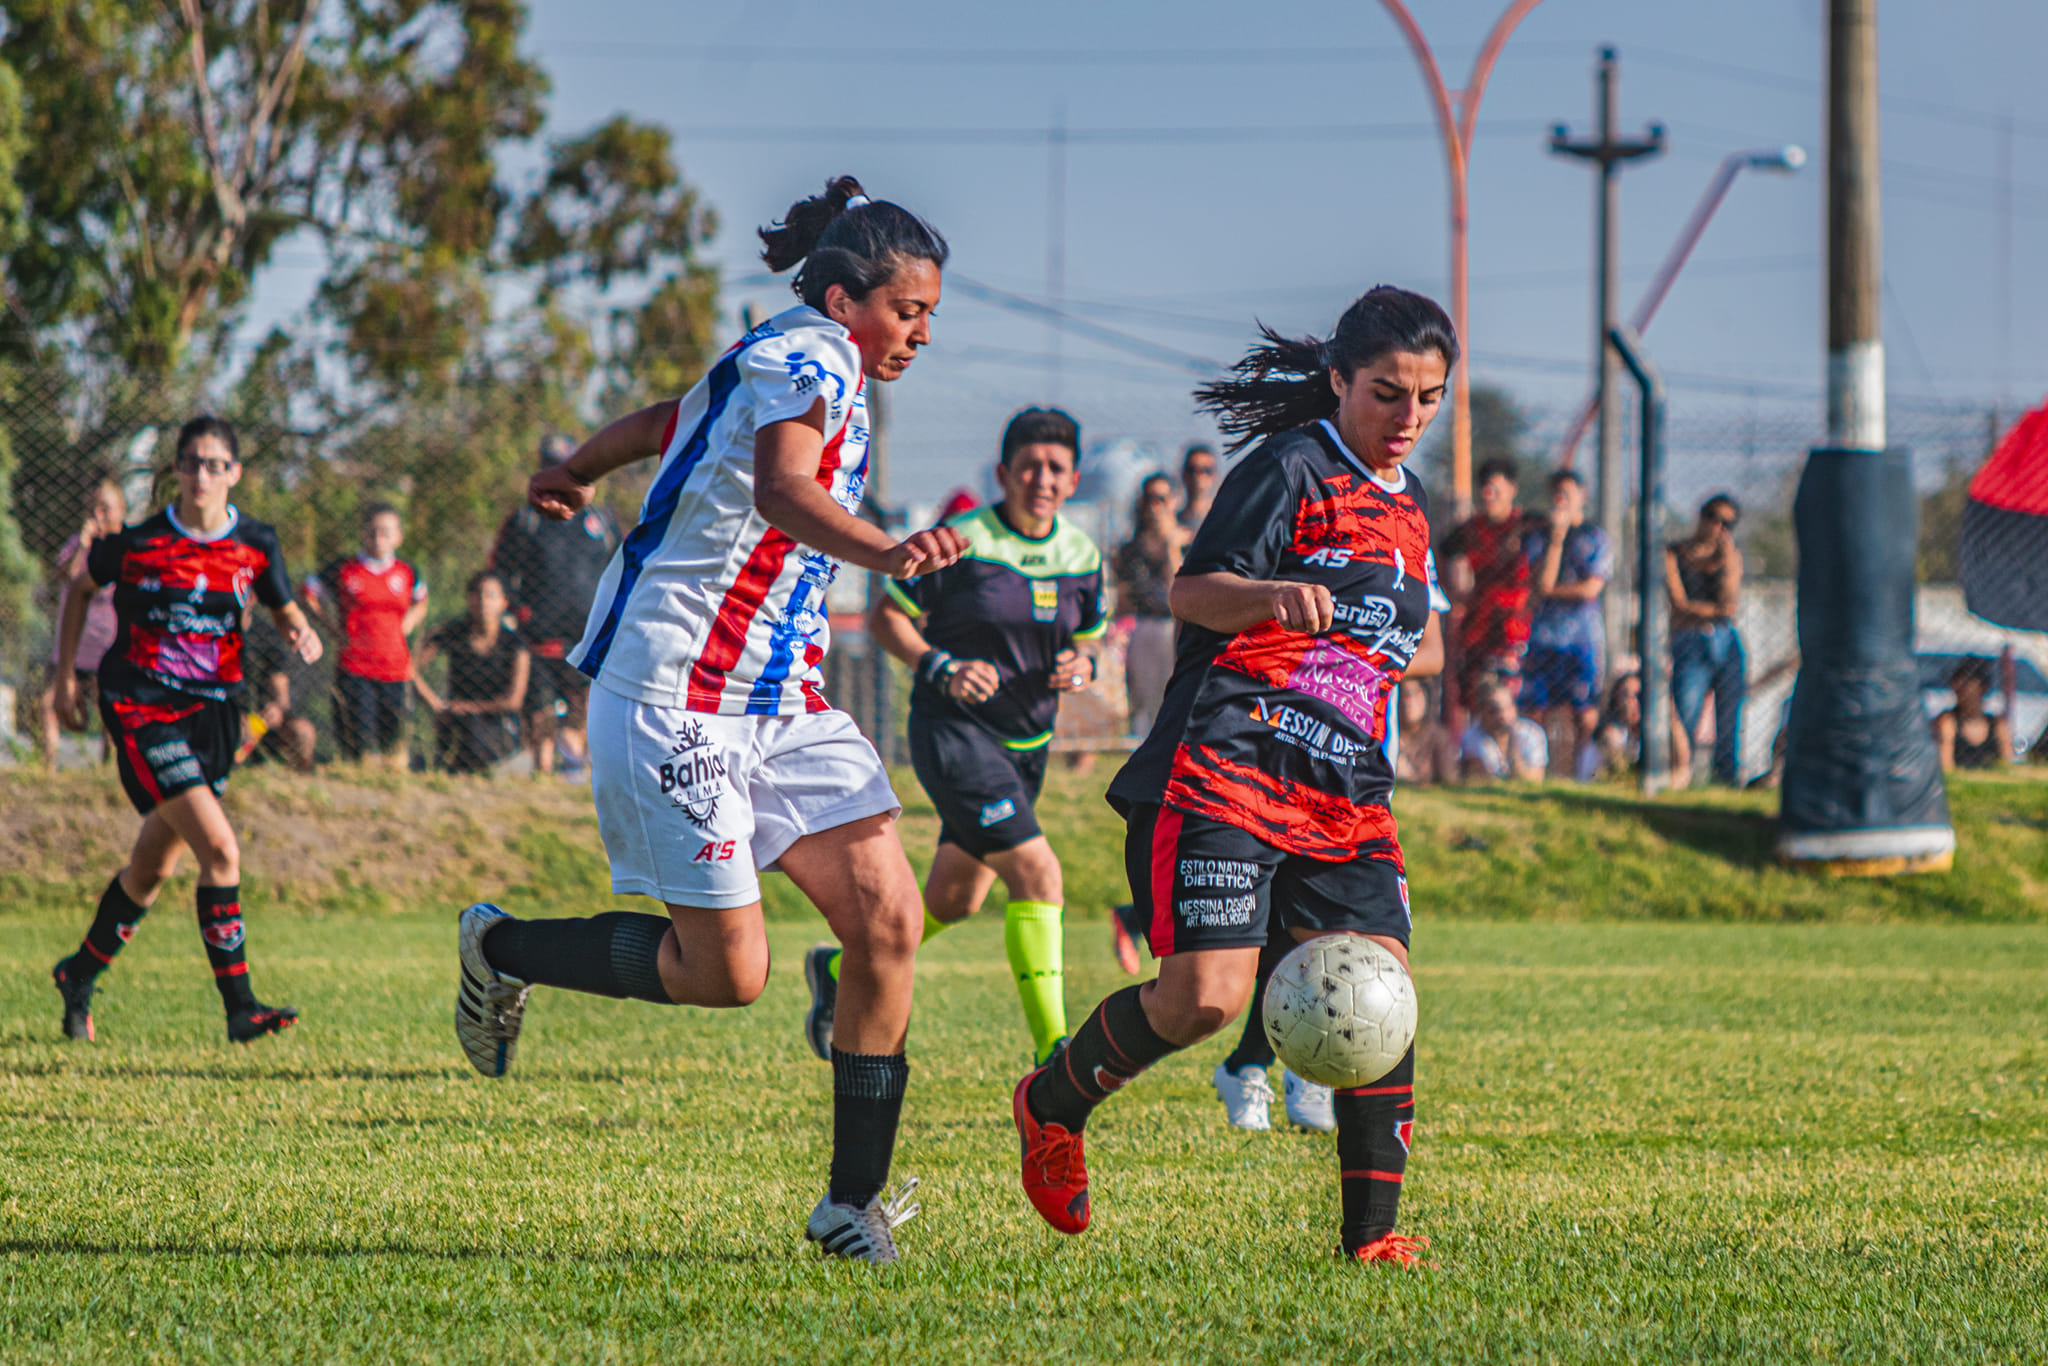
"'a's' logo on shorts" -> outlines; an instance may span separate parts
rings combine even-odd
[[[1016,807],[1013,799],[1004,799],[982,806],[979,816],[979,825],[985,828],[1012,818],[1016,813]]]
[[[1397,875],[1397,886],[1400,903],[1403,909],[1404,919],[1412,919],[1408,881],[1404,875]]]

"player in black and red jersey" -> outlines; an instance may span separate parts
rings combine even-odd
[[[258,1003],[248,980],[236,837],[220,803],[241,730],[243,615],[252,598],[271,611],[281,636],[308,662],[318,661],[322,644],[295,603],[276,533],[243,515],[227,500],[242,471],[234,430],[220,418],[200,416],[180,429],[176,446],[177,500],[158,515],[94,542],[84,570],[69,585],[60,624],[58,710],[74,730],[84,725],[82,698],[72,667],[91,595],[110,584],[119,625],[99,669],[99,710],[116,754],[121,783],[144,820],[127,864],[108,885],[79,950],[53,968],[67,1037],[94,1038],[90,1004],[97,977],[132,938],[139,922],[188,847],[198,863],[197,907],[200,931],[226,1011],[228,1039],[243,1043],[290,1026],[297,1011]]]
[[[1108,996],[1048,1063],[1029,1072],[1014,1091],[1013,1115],[1023,1141],[1023,1186],[1033,1206],[1058,1231],[1080,1233],[1091,1216],[1081,1130],[1094,1107],[1152,1063],[1215,1033],[1246,1008],[1274,920],[1296,941],[1331,932],[1365,934],[1407,962],[1408,890],[1389,800],[1394,776],[1383,746],[1389,697],[1408,667],[1440,668],[1442,643],[1432,604],[1427,500],[1403,465],[1439,408],[1459,348],[1450,321],[1432,300],[1383,285],[1352,304],[1327,342],[1267,337],[1224,379],[1197,392],[1238,447],[1268,437],[1229,472],[1171,590],[1170,607],[1181,623],[1176,663],[1155,728],[1109,788],[1110,801],[1127,817],[1126,870],[1162,968],[1156,981]],[[1413,1265],[1424,1242],[1393,1232],[1413,1116],[1413,1050],[1386,1077],[1335,1096],[1343,1211],[1341,1253],[1362,1261]]]

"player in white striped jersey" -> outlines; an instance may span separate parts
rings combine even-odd
[[[953,563],[966,544],[951,527],[920,532],[899,543],[856,516],[867,471],[866,382],[897,379],[928,339],[948,247],[933,228],[897,205],[868,199],[855,179],[841,176],[761,234],[771,270],[803,264],[792,284],[803,303],[749,331],[682,400],[660,403],[614,422],[529,484],[532,506],[553,518],[579,514],[597,478],[649,455],[662,458],[638,521],[609,564],[572,662],[594,680],[588,726],[594,795],[616,892],[651,896],[666,903],[666,917],[614,911],[590,919],[521,921],[482,903],[461,913],[457,1035],[477,1069],[495,1077],[509,1068],[528,992],[537,984],[658,1002],[728,1007],[749,1005],[766,986],[769,960],[757,873],[780,869],[815,903],[845,948],[833,1045],[835,1113],[830,1182],[805,1231],[829,1255],[895,1261],[892,1231],[917,1207],[883,1196],[908,1074],[904,1052],[923,902],[894,826],[900,807],[874,749],[820,692],[825,592],[841,561],[900,579]]]

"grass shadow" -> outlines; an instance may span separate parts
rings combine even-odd
[[[1558,808],[1634,821],[1660,837],[1741,868],[1758,871],[1775,865],[1777,819],[1764,813],[1718,805],[1682,805],[1618,795],[1566,792],[1545,788],[1540,797],[1545,804]]]
[[[787,1260],[786,1255],[770,1251],[679,1254],[661,1250],[620,1250],[598,1253],[571,1253],[509,1250],[501,1244],[472,1247],[426,1247],[394,1243],[344,1245],[284,1242],[273,1244],[220,1243],[168,1240],[132,1240],[71,1241],[55,1237],[0,1239],[0,1255],[51,1256],[217,1258],[290,1258],[334,1261],[394,1257],[440,1261],[560,1264],[674,1264],[680,1260],[748,1264]]]

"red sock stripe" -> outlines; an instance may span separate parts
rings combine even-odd
[[[1352,1096],[1412,1095],[1414,1089],[1412,1085],[1385,1087],[1338,1088],[1335,1093],[1339,1095]]]
[[[213,969],[216,978],[245,975],[248,970],[246,962],[241,962]]]
[[[111,956],[100,952],[89,940],[85,940],[80,942],[82,948],[103,964],[111,965]]]
[[[1368,1169],[1347,1169],[1340,1172],[1341,1179],[1354,1179],[1359,1178],[1386,1181],[1398,1184],[1402,1182],[1402,1174]]]

